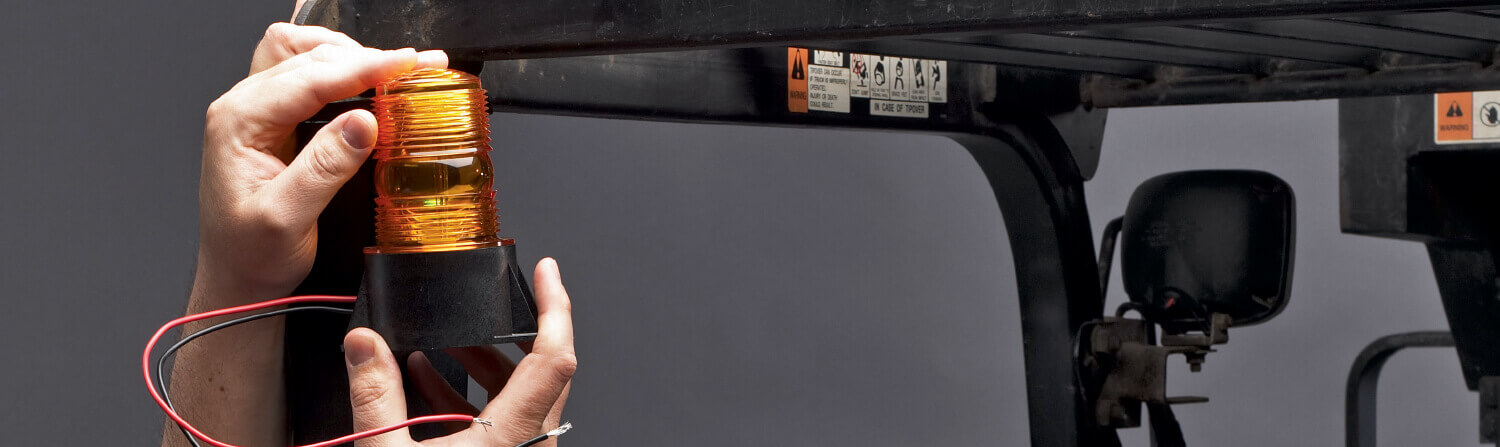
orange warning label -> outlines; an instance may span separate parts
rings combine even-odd
[[[808,50],[804,48],[792,48],[788,47],[788,63],[787,90],[788,110],[791,112],[808,113],[808,82],[807,78]]]
[[[1435,95],[1435,140],[1439,142],[1467,141],[1474,138],[1473,129],[1474,117],[1473,115],[1473,92],[1459,92],[1455,93],[1442,93]]]

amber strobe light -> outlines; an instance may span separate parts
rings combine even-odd
[[[490,154],[486,93],[477,77],[458,71],[443,69],[420,69],[401,75],[378,86],[372,106],[379,125],[378,139],[374,149],[376,200],[376,246],[366,249],[373,253],[403,253],[463,250],[500,245]]]
[[[526,341],[535,337],[537,311],[516,256],[516,246],[511,240],[499,238],[488,133],[487,98],[476,76],[452,70],[422,69],[402,74],[377,86],[373,107],[379,128],[374,154],[375,214],[375,245],[365,249],[363,278],[349,328],[367,327],[382,335],[395,352],[403,352]]]

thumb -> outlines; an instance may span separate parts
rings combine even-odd
[[[384,341],[378,334],[367,328],[357,328],[347,334],[344,340],[344,348],[349,379],[354,432],[358,432],[402,423],[406,418],[406,404],[399,370],[393,355]],[[411,439],[407,428],[402,428],[394,431],[355,442],[358,447],[385,447],[411,445]]]
[[[373,114],[364,110],[354,110],[342,114],[318,131],[306,146],[286,168],[267,184],[262,192],[274,214],[290,228],[309,228],[316,222],[316,218],[343,184],[357,172],[368,156],[377,139],[377,124]]]

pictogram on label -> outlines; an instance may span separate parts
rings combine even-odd
[[[870,89],[870,97],[876,99],[891,99],[890,91],[892,64],[897,58],[875,55],[877,56],[869,56],[872,73],[872,85]]]
[[[808,87],[807,76],[808,50],[801,48],[788,48],[787,104],[789,112],[808,113]]]
[[[1443,93],[1435,95],[1435,139],[1439,142],[1452,142],[1467,141],[1473,139],[1472,125],[1473,121],[1472,112],[1473,93],[1469,92],[1460,92],[1458,93]]]
[[[1472,118],[1470,125],[1473,140],[1495,141],[1500,139],[1500,92],[1494,91],[1478,91],[1472,93],[1472,108],[1464,111],[1471,112]]]
[[[912,64],[911,68],[912,72],[912,84],[909,95],[911,100],[921,102],[927,102],[930,86],[928,79],[927,67],[931,66],[931,61],[920,59],[908,59]]]
[[[911,100],[912,78],[912,59],[906,58],[890,58],[894,64],[890,73],[891,84],[890,89],[890,99],[904,101]]]
[[[947,103],[947,79],[948,71],[946,61],[934,60],[929,62],[928,67],[930,76],[928,80],[929,84],[928,101],[934,103]]]
[[[864,54],[851,54],[850,68],[851,76],[851,84],[850,91],[851,97],[860,98],[869,98],[871,95],[870,91],[872,82],[872,67],[869,62],[871,56]]]

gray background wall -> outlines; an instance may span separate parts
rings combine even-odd
[[[575,302],[581,365],[567,417],[580,427],[566,438],[573,445],[1025,445],[1028,438],[1013,267],[999,213],[980,173],[960,147],[944,139],[893,134],[704,126],[497,114],[494,125],[504,235],[518,238],[525,260],[557,256]],[[136,361],[148,333],[183,309],[196,243],[196,189],[203,108],[241,76],[263,27],[289,14],[283,2],[7,2],[0,18],[0,188],[6,195],[0,217],[0,334],[8,365],[0,374],[0,445],[151,445],[159,435],[160,415],[145,395]],[[1431,273],[1420,245],[1339,234],[1337,216],[1335,102],[1119,110],[1111,116],[1100,173],[1087,189],[1096,229],[1121,212],[1133,186],[1157,173],[1194,168],[1256,168],[1289,180],[1298,194],[1299,233],[1292,305],[1272,323],[1243,329],[1195,375],[1178,364],[1171,373],[1173,394],[1209,395],[1213,402],[1178,409],[1191,445],[1335,445],[1341,442],[1342,384],[1350,362],[1363,344],[1388,332],[1444,327]],[[1383,378],[1380,435],[1384,445],[1476,445],[1476,396],[1464,390],[1452,351],[1405,352],[1393,360]],[[914,321],[927,328],[915,334],[892,334],[884,328]],[[1144,432],[1126,431],[1127,445],[1145,445]],[[1111,301],[1123,298],[1116,278]]]

